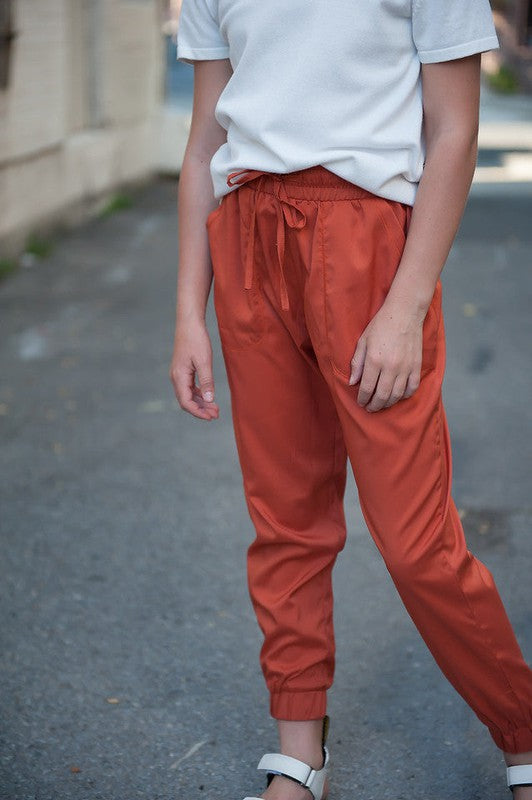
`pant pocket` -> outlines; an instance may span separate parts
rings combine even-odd
[[[242,187],[225,195],[219,207],[210,214],[207,220],[208,238],[214,278],[214,305],[222,344],[229,349],[240,349],[258,343],[264,335],[264,303],[258,275],[254,275],[251,288],[245,289],[245,262],[248,251],[250,233],[251,203],[255,193]]]
[[[442,288],[440,280],[438,279],[432,299],[426,314],[423,326],[423,349],[422,354],[421,377],[435,368],[438,359],[439,331],[441,322],[442,306]]]
[[[422,378],[436,367],[438,360],[439,332],[441,321],[441,295],[442,291],[440,281],[438,280],[433,297],[424,320],[423,327],[422,361],[421,365],[420,378]],[[351,372],[350,365],[350,357],[348,357],[342,362],[332,357],[331,364],[334,373],[344,382],[349,380]],[[351,347],[351,358],[354,353],[358,340],[353,340]]]
[[[384,232],[400,259],[402,254],[406,240],[412,209],[409,205],[383,198],[378,198],[376,206],[377,213],[381,223]]]
[[[323,257],[323,282],[324,302],[324,319],[330,359],[334,373],[348,381],[351,370],[351,363],[359,338],[384,303],[400,263],[411,217],[411,206],[377,197],[346,203],[339,203],[328,211],[324,218],[321,244]],[[438,281],[423,324],[421,377],[436,366],[441,312],[441,285]]]

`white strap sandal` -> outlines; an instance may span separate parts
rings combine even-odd
[[[514,787],[523,786],[532,786],[532,764],[528,765],[515,765],[507,768],[507,787],[513,791]]]
[[[318,770],[314,769],[304,762],[290,756],[277,753],[264,754],[256,769],[268,771],[267,780],[268,786],[275,775],[281,775],[293,780],[310,791],[314,800],[324,800],[323,791],[328,772],[329,752],[325,744],[329,726],[329,716],[324,716],[322,746],[324,758],[324,763],[322,768]],[[261,800],[261,798],[253,797],[247,797],[243,800]]]

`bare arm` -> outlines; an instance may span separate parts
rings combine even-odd
[[[217,122],[214,116],[215,105],[231,74],[230,60],[194,61],[194,97],[191,127],[180,176],[178,189],[179,265],[177,284],[176,320],[173,355],[170,367],[170,376],[178,401],[183,409],[202,419],[209,420],[218,416],[218,407],[214,401],[214,384],[212,372],[212,350],[205,322],[205,312],[212,281],[212,267],[205,224],[208,215],[216,206],[209,166],[213,154],[226,139],[226,132]],[[195,386],[197,376],[199,387]]]
[[[357,401],[369,411],[377,411],[413,394],[420,382],[423,322],[461,219],[475,168],[477,148],[480,77],[480,54],[447,62],[422,65],[423,102],[426,143],[426,161],[413,209],[407,238],[401,261],[385,301],[360,338],[353,357],[350,384],[360,383]]]

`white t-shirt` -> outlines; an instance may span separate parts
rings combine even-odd
[[[244,168],[284,173],[319,165],[375,194],[412,205],[424,163],[420,64],[450,60],[499,47],[488,0],[262,0],[183,0],[178,31],[178,60],[230,59],[233,72],[217,103],[215,117],[227,133],[227,141],[215,152],[210,165],[215,197],[219,197],[232,190],[226,183],[228,174]]]

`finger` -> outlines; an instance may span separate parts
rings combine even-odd
[[[410,397],[416,392],[419,387],[420,383],[420,367],[417,370],[410,373],[405,390],[404,395],[405,399]]]
[[[212,366],[209,360],[196,363],[196,370],[199,387],[203,400],[210,403],[214,401],[214,382],[212,372]]]
[[[184,410],[190,413],[197,418],[209,421],[218,417],[218,409],[204,407],[201,395],[197,395],[193,393],[191,401],[185,401],[180,404],[183,409]]]
[[[358,342],[351,363],[351,374],[349,380],[349,385],[354,385],[360,380],[363,372],[367,346],[366,340],[361,337]]]
[[[193,382],[192,377],[193,373],[188,367],[178,366],[173,366],[170,375],[171,380],[176,398],[181,406],[184,402],[190,402],[192,399],[192,388]]]
[[[366,408],[367,411],[372,412],[378,411],[384,408],[390,397],[395,381],[395,375],[389,376],[384,372],[381,372],[372,397]]]
[[[385,408],[392,406],[400,400],[403,399],[407,383],[407,377],[403,375],[397,377],[393,386],[388,400],[386,404],[385,403]]]
[[[219,413],[219,406],[213,401],[205,401],[203,397],[200,388],[197,386],[193,386],[193,400],[197,403],[198,407],[206,411],[210,414],[211,418],[218,417]]]
[[[212,416],[208,409],[203,408],[199,405],[198,398],[194,391],[194,372],[188,367],[183,369],[176,369],[173,375],[173,381],[175,389],[175,394],[181,408],[196,417],[203,419],[210,420]]]
[[[379,378],[380,368],[374,363],[366,357],[363,372],[360,381],[359,391],[357,397],[357,403],[361,406],[366,406],[370,400],[375,390]]]

